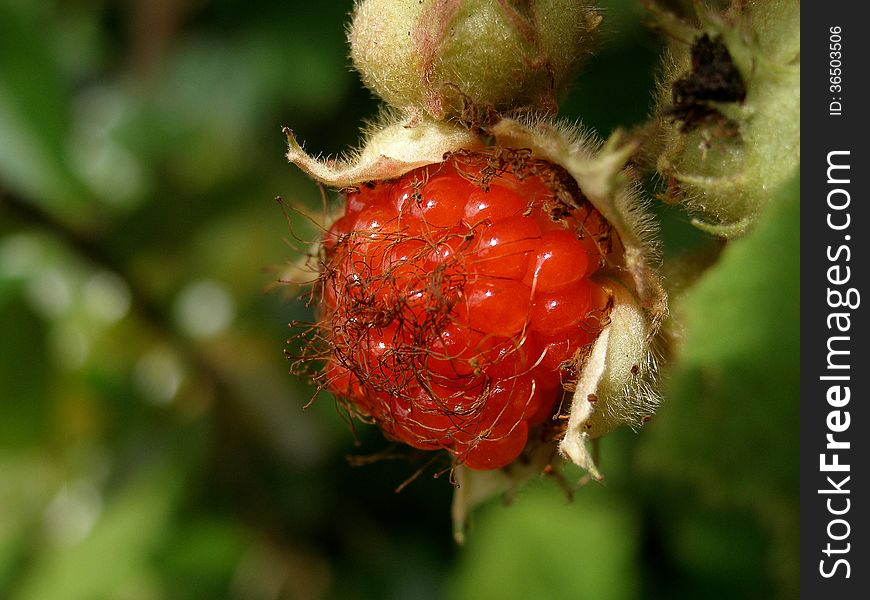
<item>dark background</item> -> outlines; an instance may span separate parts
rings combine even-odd
[[[553,480],[534,481],[506,508],[496,499],[474,514],[466,546],[456,547],[451,537],[449,480],[426,471],[400,493],[393,492],[421,463],[405,453],[364,466],[350,466],[347,455],[368,456],[391,449],[376,430],[358,426],[360,445],[326,394],[303,411],[314,389],[289,373],[283,354],[290,320],[311,318],[297,286],[279,284],[318,233],[307,217],[322,214],[321,191],[285,160],[281,126],[290,126],[311,153],[337,154],[357,143],[360,124],[377,113],[377,105],[350,69],[343,35],[351,2],[267,0],[0,0],[0,597],[13,599],[338,598],[793,598],[797,589],[797,315],[797,184],[792,184],[752,236],[731,245],[697,288],[672,303],[684,344],[675,366],[664,371],[666,404],[642,433],[620,430],[604,439],[600,466],[607,479],[579,490],[570,504]],[[661,44],[644,26],[640,2],[606,1],[603,43],[564,100],[562,115],[606,135],[615,128],[639,126],[650,113]],[[666,272],[720,246],[692,230],[681,209],[653,204],[663,224]],[[285,197],[289,218],[273,200]]]

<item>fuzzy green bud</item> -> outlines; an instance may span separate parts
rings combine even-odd
[[[683,202],[697,217],[694,224],[723,238],[741,235],[749,230],[781,185],[790,179],[800,162],[800,36],[799,3],[794,0],[750,0],[733,3],[724,13],[700,11],[698,27],[691,26],[666,12],[653,8],[659,27],[669,33],[673,42],[659,101],[659,128],[655,137],[661,142],[655,166],[667,183],[667,200]]]
[[[356,5],[349,33],[352,59],[365,84],[389,104],[413,115],[427,115],[436,119],[474,120],[472,116],[523,110],[554,114],[558,93],[583,58],[589,54],[595,30],[602,18],[583,0],[423,0],[417,1],[363,0]]]

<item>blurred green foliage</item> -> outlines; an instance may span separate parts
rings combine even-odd
[[[324,210],[319,189],[286,163],[280,125],[290,126],[309,151],[335,154],[355,144],[360,123],[377,113],[377,105],[348,68],[343,29],[352,2],[193,0],[0,0],[0,597],[18,600],[228,598],[762,598],[795,596],[797,560],[798,185],[789,187],[756,232],[726,249],[717,265],[675,305],[685,322],[684,345],[667,380],[667,403],[644,432],[616,431],[602,443],[605,484],[583,487],[569,504],[552,480],[533,483],[507,508],[494,501],[475,514],[466,547],[453,546],[449,519],[450,481],[431,467],[400,493],[392,492],[428,458],[410,455],[351,467],[345,456],[380,453],[387,445],[371,427],[358,428],[359,445],[327,396],[303,410],[314,390],[288,374],[283,352],[289,321],[312,316],[293,284],[273,285],[279,278],[311,276],[292,268],[318,233],[310,218]],[[605,2],[605,42],[566,98],[563,113],[602,132],[643,122],[649,110],[660,48],[645,27],[639,2]],[[682,211],[661,209],[667,260],[715,250],[716,244],[690,229]],[[287,218],[272,199],[286,198]]]

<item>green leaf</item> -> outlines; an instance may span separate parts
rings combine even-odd
[[[58,484],[59,472],[44,455],[34,452],[12,452],[0,451],[0,597],[3,597],[9,583],[19,576],[18,568],[30,549],[30,541],[33,531],[38,530],[44,508],[49,501]]]
[[[193,599],[207,597],[218,598],[224,593],[248,545],[242,528],[237,522],[220,514],[203,515],[202,507],[196,513],[175,519],[175,525],[171,527],[172,537],[166,544],[156,565],[163,580],[172,583],[173,598],[180,599],[189,598]]]
[[[46,323],[34,315],[16,294],[0,307],[0,348],[4,357],[0,362],[0,441],[0,448],[21,447],[42,441],[45,435],[45,424],[49,410],[49,376],[52,372],[46,340]]]
[[[39,11],[0,4],[0,188],[8,186],[46,208],[72,215],[84,196],[84,188],[73,175],[68,165],[66,144],[70,123],[69,105],[71,94],[62,77],[50,51],[52,26]]]
[[[799,393],[800,243],[799,180],[791,181],[753,234],[728,246],[719,261],[675,308],[686,332],[666,393],[667,401],[649,435],[659,466],[700,480],[705,479],[728,485],[735,495],[765,488],[788,496],[797,490],[798,403]]]
[[[9,596],[16,600],[42,600],[46,599],[87,600],[94,598],[120,597],[126,594],[137,597],[135,587],[148,573],[148,563],[154,550],[169,533],[167,529],[170,515],[181,487],[182,475],[176,466],[164,464],[144,470],[115,494],[106,499],[107,507],[83,542],[69,544],[58,544],[43,550],[25,576],[18,593]]]
[[[799,475],[800,243],[799,178],[794,177],[781,191],[752,234],[727,246],[717,265],[709,270],[676,306],[676,316],[685,332],[674,367],[669,371],[664,403],[656,420],[647,429],[639,453],[643,464],[651,474],[694,487],[709,502],[752,509],[779,543],[779,559],[796,578],[796,542]]]
[[[476,513],[467,537],[467,544],[452,583],[452,597],[481,600],[511,598],[585,599],[612,600],[638,597],[640,591],[637,565],[637,524],[631,511],[617,495],[596,484],[582,489],[570,504],[554,485],[541,486],[523,491],[510,507],[491,505]]]

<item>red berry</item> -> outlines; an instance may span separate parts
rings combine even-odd
[[[485,470],[500,468],[509,464],[522,452],[528,438],[528,425],[526,421],[518,421],[513,430],[497,437],[482,439],[468,449],[465,453],[459,455],[462,461],[472,469]]]
[[[460,182],[454,177],[444,175],[431,179],[421,187],[417,196],[413,197],[406,205],[411,215],[418,218],[427,225],[434,228],[443,228],[455,226],[463,216],[465,206],[452,200],[458,194],[469,193],[473,192],[473,186],[464,180]],[[462,190],[463,186],[467,190]]]
[[[472,192],[464,208],[464,215],[469,224],[477,224],[484,221],[496,222],[508,217],[521,215],[528,205],[529,201],[510,189],[500,185],[494,184],[487,190],[478,189]]]
[[[536,291],[545,292],[565,287],[583,277],[586,273],[588,260],[586,247],[577,237],[575,233],[565,230],[548,231],[543,235],[530,258],[525,278],[526,283],[534,286]]]
[[[528,268],[529,257],[534,255],[538,241],[542,239],[541,229],[532,217],[514,216],[492,222],[486,220],[482,223],[492,223],[477,227],[479,232],[472,256],[472,264],[475,271],[480,274],[519,280],[522,281]]]
[[[448,157],[445,162],[413,170],[398,180],[374,182],[346,191],[347,211],[324,236],[319,333],[327,342],[330,359],[320,379],[325,387],[379,424],[390,437],[422,449],[447,449],[461,462],[474,469],[497,469],[510,463],[524,450],[530,427],[546,422],[560,402],[567,370],[562,369],[578,350],[595,339],[603,321],[605,294],[588,277],[598,268],[610,238],[609,226],[584,198],[559,183],[565,174],[554,165],[502,149],[492,153],[463,153]]]
[[[592,287],[594,283],[587,279],[582,279],[556,292],[537,293],[529,314],[530,328],[534,331],[547,332],[552,334],[561,332],[570,328],[575,328],[585,320],[592,310]]]
[[[529,315],[530,289],[522,283],[511,279],[477,278],[465,284],[463,291],[464,301],[456,310],[459,322],[467,323],[471,329],[489,334],[509,337],[520,333]]]

